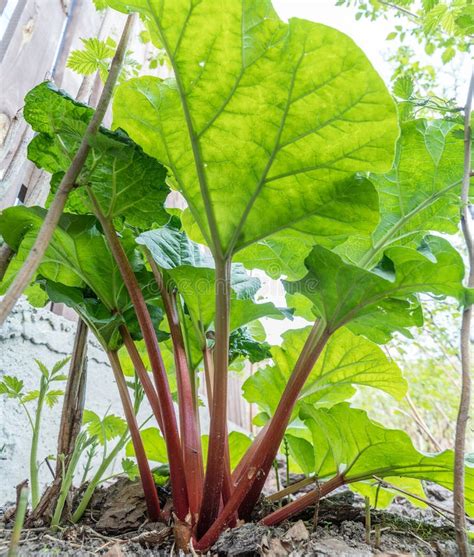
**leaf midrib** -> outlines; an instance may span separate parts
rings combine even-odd
[[[399,230],[410,220],[429,207],[442,197],[452,189],[461,184],[462,179],[460,179],[428,197],[419,205],[399,219],[396,224],[389,229],[384,235],[371,249],[367,251],[364,257],[360,261],[361,266],[366,269],[369,267],[376,255],[390,243],[389,241],[394,235]],[[395,237],[392,242],[398,240]]]
[[[174,54],[171,50],[158,17],[152,5],[150,0],[147,0],[148,7],[159,32],[162,43],[170,59],[174,72],[178,93],[179,94],[193,153],[197,175],[205,208],[212,240],[210,248],[214,256],[223,259],[224,255],[222,251],[216,220],[210,196],[199,144],[192,120],[183,85],[179,71],[177,67]],[[182,30],[182,35],[184,35],[185,29],[191,13],[195,6],[191,4],[188,16]]]

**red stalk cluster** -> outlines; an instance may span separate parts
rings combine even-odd
[[[194,548],[200,550],[208,549],[226,527],[234,525],[237,518],[248,519],[257,502],[279,448],[300,392],[331,333],[321,321],[316,323],[297,362],[273,417],[261,431],[233,473],[230,472],[227,421],[227,387],[230,298],[230,260],[216,261],[216,297],[215,346],[212,360],[208,356],[206,366],[209,377],[213,374],[213,385],[209,384],[211,421],[206,472],[204,477],[199,426],[196,403],[175,294],[167,288],[160,270],[147,252],[147,257],[159,287],[169,325],[173,347],[177,379],[179,406],[179,431],[168,382],[155,331],[141,290],[112,223],[103,215],[97,202],[89,190],[94,207],[135,309],[149,357],[155,384],[150,379],[127,328],[123,325],[120,330],[124,342],[167,445],[174,510],[180,521],[186,521],[194,535]],[[159,504],[141,440],[137,434],[135,416],[130,411],[131,405],[124,395],[123,386],[117,379],[136,454],[150,515],[155,517]],[[316,495],[311,493],[269,515],[263,522],[273,525],[314,503]],[[324,484],[318,494],[322,496],[341,485],[342,480],[338,477]],[[115,353],[108,354],[117,378],[121,365]]]
[[[156,488],[152,473],[149,466],[142,440],[140,435],[139,428],[133,408],[133,406],[124,377],[119,358],[116,352],[108,352],[108,356],[118,388],[119,393],[129,429],[137,461],[140,476],[144,492],[149,516],[152,521],[156,521],[160,519],[161,514],[160,505]]]

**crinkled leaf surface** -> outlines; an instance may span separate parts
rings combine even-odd
[[[45,210],[37,207],[33,208],[27,208],[23,206],[6,208],[0,215],[0,232],[9,246],[16,252],[16,256],[9,266],[3,281],[1,291],[5,291],[33,246],[40,227],[44,219]],[[38,271],[41,274],[69,286],[79,287],[85,284],[84,277],[73,268],[79,268],[79,261],[81,257],[81,250],[76,253],[74,241],[68,231],[69,225],[68,218],[65,217],[55,231],[53,239],[46,252]],[[93,219],[86,217],[79,217],[83,230],[90,229],[93,223]],[[99,245],[94,245],[99,255],[102,251]],[[103,283],[98,288],[102,289]],[[95,242],[91,237],[91,243]],[[100,238],[97,244],[101,242]]]
[[[299,397],[299,402],[296,406],[295,415],[299,412],[300,402],[310,402],[323,406],[329,406],[350,398],[355,392],[355,385],[364,385],[380,389],[399,399],[406,395],[407,385],[396,363],[388,359],[384,352],[375,344],[363,337],[355,334],[343,327],[332,335],[310,374],[306,383]],[[283,334],[283,342],[281,346],[273,346],[271,351],[274,364],[259,370],[246,380],[243,386],[243,394],[247,401],[258,405],[260,409],[271,415],[278,404],[311,328],[290,330]]]
[[[165,182],[166,169],[154,159],[143,152],[141,148],[122,133],[109,131],[101,127],[100,133],[91,141],[91,150],[77,183],[90,185],[104,213],[111,218],[126,217],[128,224],[142,228],[150,227],[154,223],[164,224],[169,218],[163,207],[169,189]],[[25,99],[24,117],[37,133],[28,147],[28,158],[38,166],[54,175],[53,186],[58,183],[63,174],[68,168],[79,146],[87,126],[93,114],[93,109],[75,101],[46,81],[29,92]],[[82,186],[74,189],[69,195],[67,209],[79,213],[92,212],[86,191]]]
[[[271,357],[270,346],[268,343],[255,339],[248,327],[244,326],[236,329],[231,332],[229,339],[229,361],[231,362],[240,357],[250,361],[252,363],[256,363]]]
[[[149,251],[156,264],[168,275],[174,279],[180,291],[186,291],[192,285],[196,287],[198,296],[201,292],[206,295],[213,283],[215,275],[214,268],[214,261],[207,248],[190,240],[185,233],[172,226],[172,223],[159,229],[147,231],[139,235],[136,240],[139,245],[144,245]],[[231,279],[232,289],[236,297],[240,299],[250,299],[254,297],[261,285],[260,280],[256,277],[251,277],[242,264],[234,263],[231,270]],[[193,285],[196,280],[199,284]]]
[[[118,348],[122,342],[117,330],[124,322],[124,318],[119,314],[114,314],[91,293],[88,295],[86,290],[82,288],[72,287],[56,282],[49,280],[41,280],[44,284],[44,289],[47,295],[48,299],[54,303],[61,303],[75,310],[87,324],[90,329],[103,346],[113,349]]]
[[[394,104],[383,82],[360,49],[345,34],[326,26],[295,18],[286,24],[279,19],[269,0],[226,0],[218,6],[213,0],[194,1],[182,0],[107,0],[110,6],[123,11],[139,11],[155,43],[166,49],[174,70],[174,78],[165,80],[147,76],[123,83],[117,90],[114,101],[114,121],[150,154],[169,167],[208,243],[214,252],[230,253],[310,216],[319,214],[328,201],[336,202],[340,185],[359,171],[386,172],[391,166],[398,127]],[[333,221],[334,231],[339,227],[337,213]],[[342,228],[344,234],[346,219],[344,215]]]
[[[404,327],[421,324],[418,308],[412,296],[417,293],[428,293],[438,296],[451,296],[459,300],[464,300],[466,292],[462,285],[464,270],[462,258],[449,242],[439,237],[428,236],[420,250],[404,247],[391,247],[385,251],[385,257],[381,265],[373,272],[347,263],[338,255],[317,245],[306,260],[306,265],[309,271],[305,278],[296,282],[286,282],[285,286],[289,292],[298,292],[306,296],[313,302],[316,314],[322,317],[332,331],[345,324],[356,332],[365,334],[378,342],[385,342],[394,330],[404,331]]]
[[[380,201],[381,221],[373,236],[374,244],[378,245],[385,237],[384,247],[388,245],[418,241],[429,231],[448,233],[457,233],[459,218],[459,192],[464,168],[463,141],[454,133],[456,125],[451,122],[442,120],[429,122],[422,120],[405,123],[397,148],[393,169],[385,175],[371,174],[371,179],[378,191]]]
[[[38,276],[46,280],[45,287],[51,300],[73,307],[91,327],[102,343],[115,345],[117,328],[124,320],[131,328],[134,335],[138,330],[134,310],[117,266],[104,237],[98,229],[95,218],[90,216],[64,214],[45,253],[43,260],[38,269]],[[33,208],[18,206],[5,209],[0,216],[0,232],[16,253],[0,286],[1,292],[5,290],[13,279],[32,247],[44,218],[45,210],[37,207]],[[152,274],[147,271],[135,252],[136,245],[132,237],[124,237],[123,245],[134,269],[147,302],[154,304],[159,299]],[[149,306],[156,325],[162,318],[162,312],[159,307]]]
[[[55,303],[62,303],[75,310],[87,324],[101,344],[108,349],[115,350],[121,347],[123,343],[119,328],[122,324],[126,325],[133,339],[140,340],[142,336],[134,308],[128,303],[118,311],[108,309],[89,288],[82,288],[70,287],[41,277],[39,281],[47,295],[48,299]],[[159,342],[170,338],[168,333],[158,328],[163,319],[163,311],[156,301],[156,294],[146,285],[144,291],[149,311]]]
[[[433,455],[424,454],[416,450],[409,436],[403,431],[386,428],[370,419],[364,411],[350,407],[349,403],[341,403],[329,409],[304,405],[300,414],[313,436],[315,467],[314,473],[321,478],[329,478],[341,472],[348,483],[372,478],[374,475],[380,477],[404,477],[430,481],[452,490],[454,458],[453,451],[446,451]],[[474,513],[474,468],[466,466],[466,506],[469,513]]]
[[[403,124],[402,133],[397,145],[396,156],[392,169],[386,174],[371,174],[370,179],[377,189],[380,201],[381,220],[370,241],[356,234],[349,240],[347,245],[337,249],[352,260],[369,264],[377,259],[385,248],[392,245],[407,245],[416,246],[425,234],[431,231],[451,234],[457,232],[459,220],[459,196],[464,167],[463,141],[454,122],[443,120],[428,121],[424,120],[416,120]]]
[[[89,286],[108,309],[116,309],[123,306],[123,300],[128,298],[121,276],[103,235],[97,228],[94,217],[75,215],[64,215],[52,238],[39,269],[39,274],[50,280],[74,287]],[[19,206],[4,210],[0,218],[0,230],[9,245],[20,253],[29,251],[46,213],[44,209]],[[137,259],[133,260],[133,242],[128,242],[126,248],[137,271],[140,263]]]
[[[154,260],[161,269],[166,270],[185,265],[196,267],[213,267],[214,263],[212,258],[203,246],[191,241],[186,234],[175,227],[166,225],[160,228],[147,231],[139,235],[136,240],[138,244],[143,245],[148,249]]]

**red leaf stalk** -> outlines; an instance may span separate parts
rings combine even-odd
[[[160,401],[156,390],[150,378],[143,362],[132,338],[126,326],[122,325],[119,330],[123,341],[138,377],[149,402],[156,420],[164,437],[164,435],[162,415]]]
[[[184,340],[179,319],[175,295],[168,291],[159,268],[148,251],[146,250],[146,256],[151,268],[160,291],[169,325],[172,342],[177,379],[180,427],[190,512],[193,518],[198,517],[201,504],[203,488],[203,479],[204,475],[201,445],[196,413],[194,407],[194,399]]]
[[[184,520],[188,513],[188,500],[181,446],[173,403],[166,372],[162,358],[153,324],[147,306],[136,277],[112,223],[105,217],[92,191],[88,188],[88,193],[94,208],[95,213],[101,225],[114,258],[117,264],[135,310],[147,350],[161,405],[163,430],[169,458],[171,484],[173,492],[173,500],[175,512],[179,519]]]
[[[344,484],[343,476],[338,475],[324,483],[320,485],[320,488],[312,491],[284,506],[270,514],[260,521],[261,523],[270,526],[275,525],[301,512],[308,507],[315,504],[318,500]]]
[[[118,356],[116,352],[108,351],[107,353],[114,375],[118,388],[127,423],[129,428],[140,474],[140,478],[142,483],[149,517],[151,521],[156,521],[160,519],[161,514],[160,505],[156,488],[152,473],[150,469],[134,412],[133,407]]]
[[[219,511],[225,474],[230,477],[229,463],[225,457],[228,440],[227,433],[227,390],[230,301],[231,281],[230,282],[231,264],[230,260],[224,260],[216,259],[216,302],[214,364],[214,382],[212,395],[211,416],[208,455],[202,506],[197,528],[198,537],[204,534],[215,520]]]

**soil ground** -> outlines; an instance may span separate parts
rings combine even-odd
[[[387,510],[371,510],[371,522],[370,543],[366,543],[368,533],[365,527],[365,512],[363,499],[344,488],[320,502],[316,527],[314,523],[314,510],[309,511],[275,528],[268,528],[255,523],[248,523],[223,533],[209,554],[225,557],[242,557],[259,556],[278,557],[311,555],[332,557],[379,556],[457,556],[457,552],[449,513],[441,515],[429,508],[419,509],[398,496]],[[148,523],[145,518],[145,507],[139,484],[122,479],[108,489],[100,491],[95,497],[83,523],[53,532],[38,524],[23,531],[18,556],[93,556],[100,555],[110,557],[153,556],[178,554],[174,547],[172,529],[160,523]],[[12,513],[5,506],[0,527],[0,555],[5,555],[8,547],[12,523],[7,517]],[[449,493],[437,487],[429,487],[429,497],[441,507],[450,508]],[[263,504],[258,511],[268,510],[268,504]],[[167,493],[161,492],[163,500]]]

